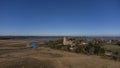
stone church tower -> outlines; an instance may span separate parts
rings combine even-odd
[[[65,36],[63,39],[63,45],[67,45],[68,43],[67,42],[67,38]]]

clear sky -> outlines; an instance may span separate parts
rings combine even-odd
[[[120,37],[120,0],[0,0],[0,35],[40,35],[73,35],[77,36],[96,35],[119,35]]]

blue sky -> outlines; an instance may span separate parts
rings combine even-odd
[[[0,0],[0,35],[37,35],[41,36],[48,35],[72,35],[76,36],[97,35],[120,35],[120,0]]]

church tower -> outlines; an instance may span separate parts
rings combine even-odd
[[[67,38],[65,36],[63,39],[63,45],[67,45]]]

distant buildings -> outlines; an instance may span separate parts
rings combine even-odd
[[[79,44],[83,45],[87,45],[89,43],[87,42],[82,42]]]
[[[75,48],[76,44],[73,42],[75,41],[69,40],[65,37],[63,39],[63,45],[69,45],[70,46],[70,50],[74,50],[76,47]]]
[[[69,45],[73,46],[78,45],[87,45],[89,43],[85,41],[80,41],[82,42],[79,41],[78,43],[78,40],[70,40],[66,37],[64,37],[63,40],[63,45]]]
[[[69,40],[65,37],[63,39],[63,45],[72,45],[73,43],[73,41]]]
[[[111,51],[105,51],[105,55],[108,56],[112,56],[113,54],[113,52]]]

